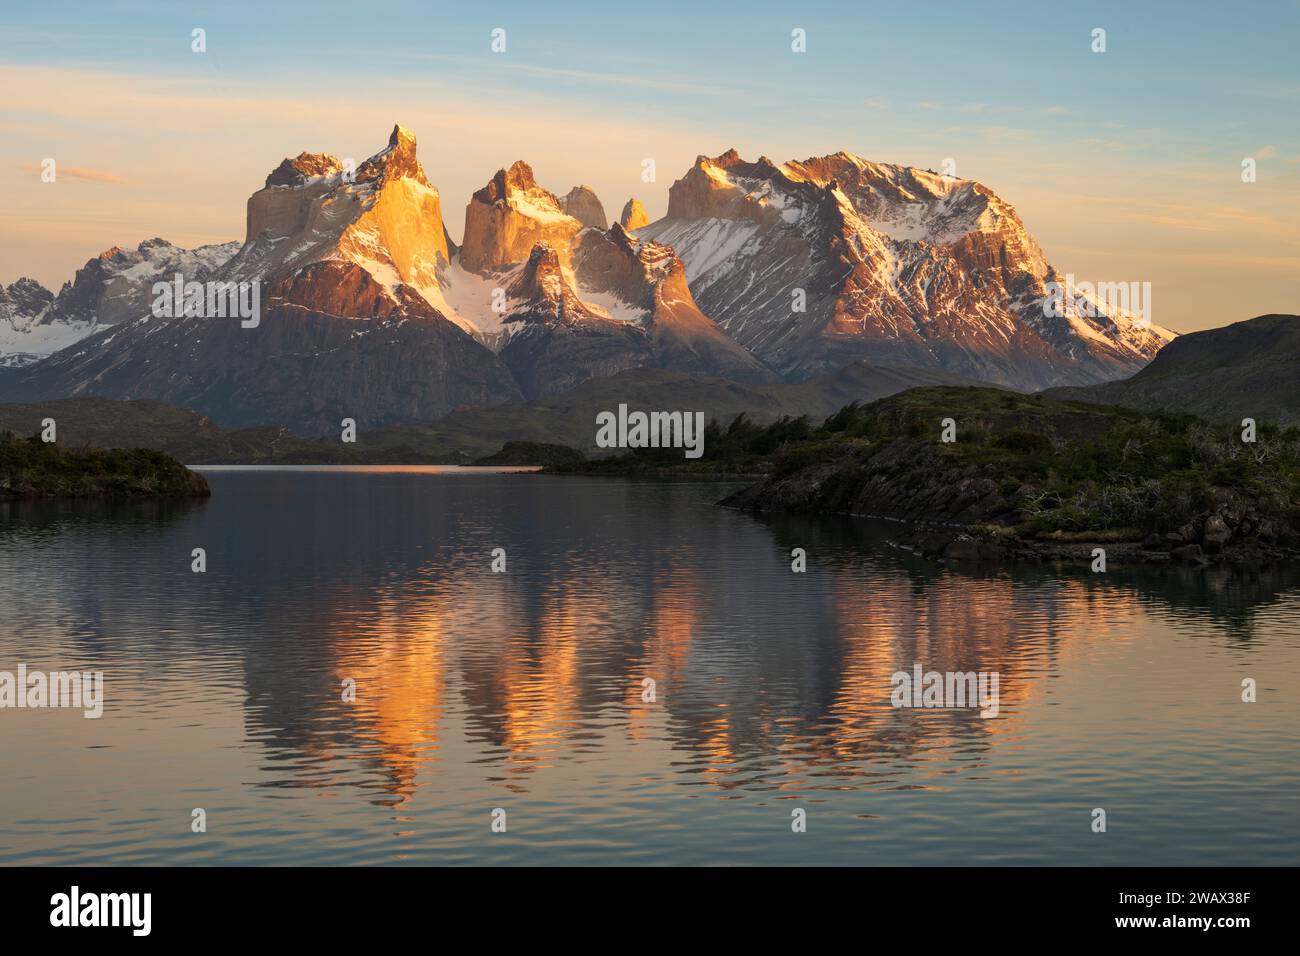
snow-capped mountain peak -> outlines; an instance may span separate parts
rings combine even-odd
[[[1055,272],[1011,205],[980,183],[905,166],[875,163],[846,152],[775,165],[765,157],[749,163],[733,149],[712,158],[703,155],[671,188],[668,215],[637,234],[672,246],[684,262],[691,288],[704,311],[743,344],[787,374],[796,378],[839,367],[854,359],[929,366],[1025,388],[1116,377],[1140,368],[1172,334],[1104,306],[1096,316],[1052,317],[1044,306]]]
[[[186,250],[158,237],[141,242],[134,251],[115,246],[92,257],[55,296],[30,279],[20,279],[6,289],[0,288],[0,365],[21,366],[30,364],[71,345],[98,330],[147,314],[152,300],[152,285],[159,280],[169,280],[178,273],[201,282],[227,262],[240,246],[237,242],[210,245]]]
[[[246,280],[256,278],[273,285],[273,293],[286,302],[296,302],[304,284],[302,277],[358,269],[366,275],[366,281],[344,283],[351,293],[325,301],[312,296],[312,307],[329,309],[339,315],[360,317],[402,309],[410,295],[418,295],[430,308],[439,304],[438,279],[440,264],[451,260],[454,248],[443,222],[439,192],[430,183],[418,159],[416,136],[401,125],[395,125],[384,148],[358,165],[326,153],[302,153],[295,159],[285,159],[267,178],[265,187],[249,197],[246,242],[227,270],[229,279]]]
[[[383,148],[359,164],[321,151],[282,160],[248,201],[245,242],[185,251],[156,238],[131,251],[113,247],[93,259],[55,296],[26,279],[0,290],[0,361],[23,364],[62,348],[10,381],[36,391],[173,399],[237,421],[259,421],[266,401],[279,402],[289,422],[335,423],[343,407],[356,402],[368,422],[437,414],[458,404],[555,394],[589,378],[647,365],[750,382],[799,379],[857,362],[932,368],[1027,389],[1121,377],[1142,366],[1172,334],[1149,322],[1149,297],[1131,307],[1085,282],[1063,297],[1052,292],[1071,280],[1053,268],[1010,204],[979,182],[841,153],[776,164],[765,155],[750,163],[735,150],[698,158],[669,191],[668,216],[649,224],[640,201],[630,199],[611,228],[594,190],[579,185],[558,199],[522,160],[495,172],[467,205],[464,245],[458,250],[444,227],[440,196],[419,162],[415,134],[396,124]],[[187,281],[260,282],[263,321],[250,326],[200,315],[152,316],[148,292],[155,281],[179,274]]]

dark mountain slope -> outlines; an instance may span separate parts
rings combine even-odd
[[[1049,396],[1091,402],[1142,407],[1155,407],[1196,413],[1212,419],[1239,421],[1246,417],[1289,424],[1300,421],[1300,314],[1269,314],[1223,327],[1179,336],[1163,348],[1149,365],[1129,379],[1086,387],[1055,388],[1044,393]]]

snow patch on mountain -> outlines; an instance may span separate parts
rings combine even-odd
[[[1025,388],[1119,377],[1139,369],[1173,334],[1114,309],[1101,308],[1095,316],[1046,316],[1047,288],[1057,275],[1010,205],[980,183],[907,167],[873,163],[845,152],[776,165],[765,157],[749,163],[732,150],[713,158],[703,156],[671,189],[668,216],[637,231],[638,236],[670,245],[682,259],[690,288],[703,311],[745,346],[793,378],[819,373],[856,359],[939,366],[967,375]]]
[[[693,283],[699,280],[706,286],[721,277],[744,260],[747,244],[759,230],[758,224],[747,221],[707,218],[706,219],[662,220],[636,233],[673,248],[683,260],[688,280]]]
[[[577,291],[584,304],[603,317],[618,321],[639,325],[643,325],[651,314],[649,309],[629,303],[614,292],[593,290],[578,283]]]
[[[159,281],[171,282],[178,273],[187,281],[203,281],[230,259],[239,248],[238,241],[184,249],[159,238],[142,241],[135,250],[114,247],[89,260],[72,281],[65,284],[56,296],[30,279],[21,279],[7,288],[0,287],[0,366],[23,367],[72,345],[97,331],[148,313],[153,299],[152,286]]]

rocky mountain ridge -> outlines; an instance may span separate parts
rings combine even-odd
[[[713,158],[703,156],[671,187],[668,215],[638,233],[673,247],[684,261],[692,291],[704,312],[745,346],[787,377],[802,377],[858,359],[946,369],[991,382],[1027,389],[1124,377],[1144,365],[1173,333],[1120,312],[1088,316],[1088,300],[1066,302],[1061,317],[1048,316],[1049,283],[1061,280],[1010,206],[981,184],[912,168],[871,163],[845,152],[778,166],[765,157],[749,163],[732,150]]]
[[[609,228],[599,199],[589,187],[574,187],[562,199],[543,187],[523,160],[497,171],[467,204],[464,241],[458,248],[444,224],[441,197],[418,160],[415,135],[398,125],[384,149],[356,167],[328,153],[301,153],[278,164],[248,201],[246,240],[187,252],[155,239],[131,254],[112,249],[87,265],[57,298],[23,281],[0,291],[0,346],[58,317],[68,335],[12,357],[0,391],[10,401],[88,395],[157,399],[188,405],[233,425],[281,424],[308,432],[336,428],[342,416],[373,426],[440,417],[455,408],[558,394],[588,379],[646,366],[717,376],[743,382],[797,381],[856,362],[939,370],[1020,388],[1102,381],[1139,369],[1171,335],[1123,313],[1090,315],[1082,298],[1053,318],[1043,306],[1056,274],[1009,205],[979,183],[866,161],[844,152],[778,166],[764,157],[751,164],[732,151],[698,160],[671,188],[668,216],[651,224],[634,198]],[[262,313],[253,329],[221,318],[153,316],[146,293],[154,281],[180,271],[189,280],[260,285]]]

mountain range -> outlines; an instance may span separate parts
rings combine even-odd
[[[152,283],[180,272],[201,282],[236,253],[241,243],[233,242],[184,250],[158,237],[141,243],[135,251],[114,247],[89,260],[72,281],[64,284],[57,295],[30,278],[20,278],[8,287],[0,286],[0,367],[19,367],[31,364],[103,328],[137,316],[143,302],[147,309]]]
[[[57,295],[24,278],[0,290],[0,399],[17,402],[91,396],[159,400],[191,408],[231,428],[275,424],[306,434],[334,431],[346,416],[369,428],[433,420],[459,409],[543,399],[632,369],[660,369],[761,386],[812,379],[856,363],[931,370],[1020,389],[1094,384],[1131,375],[1150,360],[1173,335],[1130,314],[1069,306],[1056,318],[1044,306],[1052,282],[1061,280],[1010,205],[981,184],[908,167],[876,164],[845,153],[777,165],[764,157],[749,163],[732,151],[698,160],[671,188],[667,217],[650,223],[640,202],[630,198],[612,225],[593,189],[577,185],[560,197],[541,186],[524,161],[496,172],[467,203],[463,241],[457,246],[445,225],[440,194],[419,163],[415,135],[397,125],[385,148],[356,167],[324,152],[283,159],[248,201],[245,240],[186,251],[157,239],[93,258]],[[187,282],[259,283],[261,308],[256,324],[198,314],[154,315],[152,286],[178,274]]]
[[[751,164],[731,150],[713,159],[704,156],[671,187],[668,215],[637,234],[672,246],[685,263],[689,283],[702,309],[740,342],[787,377],[805,377],[852,360],[947,369],[969,377],[1027,390],[1062,384],[1086,384],[1130,375],[1152,358],[1173,334],[1125,313],[1088,315],[1073,301],[1056,318],[1048,317],[1049,282],[1063,282],[1010,206],[982,184],[908,167],[876,164],[846,153],[775,165],[764,156]],[[802,292],[803,312],[790,308]]]

